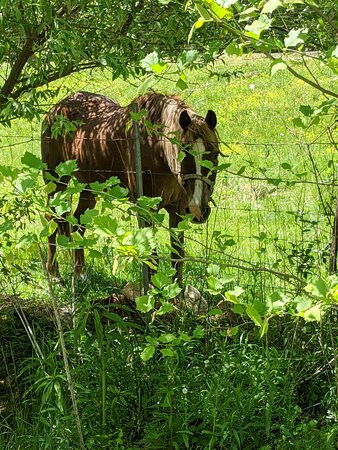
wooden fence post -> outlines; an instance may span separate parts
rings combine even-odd
[[[134,149],[134,166],[136,182],[136,186],[137,198],[143,196],[143,188],[142,169],[142,165],[141,154],[139,133],[138,122],[135,120],[133,120],[133,127]],[[143,263],[142,266],[142,275],[144,295],[148,292],[149,286],[149,274],[147,265]],[[138,214],[138,223],[140,228],[145,228],[145,222],[143,218]],[[132,105],[132,113],[138,113],[137,106],[134,102]]]

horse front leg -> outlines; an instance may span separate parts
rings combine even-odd
[[[147,268],[148,272],[148,279],[150,280],[151,278],[156,272],[158,268],[159,260],[158,253],[156,248],[154,248],[154,250],[152,252],[151,258],[153,261],[151,262],[155,263],[156,267],[155,269],[151,267],[149,267]],[[145,220],[147,221],[144,222],[144,226],[148,228],[154,228],[154,224],[150,221]]]
[[[172,267],[175,269],[177,282],[181,285],[183,277],[183,260],[185,255],[184,248],[184,232],[180,231],[174,232],[172,229],[177,227],[181,220],[181,219],[177,214],[177,209],[169,209],[169,218],[170,238],[172,251],[171,254],[171,259]]]
[[[59,216],[56,215],[55,208],[51,207],[50,209],[51,211],[46,213],[45,218],[49,223],[52,219],[56,223],[57,227],[55,231],[50,235],[48,237],[47,265],[47,270],[50,275],[54,278],[59,279],[61,278],[58,264],[56,258],[56,249],[57,251],[56,238],[57,234],[69,236],[70,234],[70,228],[69,224],[66,220],[66,214]],[[70,177],[62,177],[60,182],[56,183],[56,187],[55,191],[48,195],[47,205],[49,205],[52,198],[59,192],[63,192],[67,187]],[[50,171],[51,175],[58,176],[54,171]]]

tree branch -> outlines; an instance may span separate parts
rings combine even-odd
[[[284,61],[283,61],[286,66],[287,70],[297,78],[303,81],[321,92],[325,95],[331,96],[337,98],[338,98],[338,94],[323,87],[317,83],[305,77],[296,71],[288,64]],[[275,58],[270,54],[266,53],[267,57],[271,60],[273,61],[277,61],[277,58]]]
[[[88,63],[85,63],[77,67],[73,66],[64,71],[60,76],[60,72],[55,72],[49,75],[46,79],[42,81],[38,81],[34,84],[25,85],[18,89],[12,93],[11,98],[15,99],[19,98],[23,94],[31,90],[65,77],[73,73],[82,71],[83,70],[95,68],[100,66],[100,62],[92,62]]]
[[[26,41],[17,58],[14,64],[6,81],[2,87],[0,93],[0,104],[5,102],[7,97],[10,95],[22,71],[28,60],[34,53],[33,49],[33,45],[36,39],[36,36],[31,35],[27,37]]]

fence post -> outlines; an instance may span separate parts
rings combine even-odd
[[[136,182],[136,188],[137,198],[143,196],[143,188],[142,169],[142,165],[141,154],[139,133],[138,122],[135,120],[133,120],[134,156],[134,166]],[[144,294],[146,294],[148,290],[149,286],[149,274],[147,265],[143,263],[142,266],[142,277]],[[138,214],[138,223],[140,228],[145,228],[145,222],[143,218]],[[138,112],[137,106],[134,102],[132,105],[132,111],[134,114]]]
[[[337,261],[338,239],[338,198],[337,196],[336,203],[335,214],[333,226],[332,231],[332,236],[330,252],[330,268],[329,266],[330,273],[335,273],[337,270]]]

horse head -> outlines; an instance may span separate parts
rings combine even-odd
[[[215,129],[217,122],[215,111],[209,110],[205,119],[184,109],[180,114],[179,123],[182,130],[181,141],[186,155],[181,164],[183,185],[187,193],[187,204],[184,212],[192,214],[194,223],[203,223],[208,219],[211,209],[209,205],[215,182],[216,176],[216,171],[212,170],[217,166],[219,152],[218,137]]]

